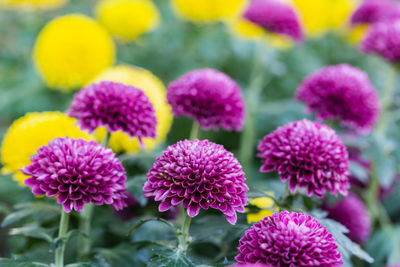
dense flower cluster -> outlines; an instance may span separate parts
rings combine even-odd
[[[237,264],[232,265],[229,267],[273,267],[272,265],[268,265],[261,263],[245,263],[241,264],[239,263]]]
[[[355,128],[360,132],[370,132],[378,119],[380,110],[379,97],[367,74],[359,69],[346,64],[339,64],[341,65],[329,66],[324,68],[307,77],[302,83],[298,89],[295,97],[307,105],[308,110],[316,113],[319,119],[323,120],[330,119],[339,119],[340,123],[343,125]]]
[[[165,141],[167,135],[171,127],[173,118],[170,105],[167,103],[166,94],[166,89],[162,81],[151,72],[145,69],[129,65],[122,64],[107,69],[95,78],[93,82],[110,81],[119,82],[139,88],[147,95],[154,108],[157,121],[156,131],[157,135],[156,138],[143,138],[142,141],[147,150],[155,149],[161,142]],[[109,146],[116,153],[124,152],[133,153],[140,151],[141,149],[139,142],[123,132],[118,131],[110,135]],[[100,129],[95,132],[99,139],[99,140],[103,140],[105,133],[105,129]]]
[[[387,60],[393,63],[398,63],[400,60],[400,18],[399,20],[382,22],[376,23],[371,26],[371,28],[362,42],[361,46],[361,50],[366,53],[374,53],[378,54]]]
[[[88,86],[76,94],[71,104],[69,115],[77,118],[81,128],[93,131],[97,128],[103,126],[110,132],[122,131],[132,137],[138,137],[139,141],[145,137],[156,137],[156,119],[153,106],[146,95],[140,90],[134,87],[115,82],[106,81],[98,83],[95,83]]]
[[[244,212],[244,207],[247,202],[246,192],[249,190],[245,182],[245,175],[240,164],[233,154],[225,150],[223,146],[204,140],[199,140],[191,141],[185,140],[168,147],[156,161],[148,173],[146,182],[143,188],[146,197],[154,197],[155,201],[162,201],[159,207],[159,211],[165,211],[182,203],[187,212],[190,217],[196,216],[199,212],[201,208],[205,209],[212,208],[222,211],[225,215],[229,223],[235,224],[237,219],[236,212]]]
[[[38,71],[42,77],[51,88],[55,88],[67,91],[80,88],[86,84],[103,70],[113,64],[114,58],[114,45],[111,37],[104,28],[92,19],[86,16],[78,14],[70,14],[64,16],[58,17],[49,22],[41,31],[35,43],[33,54],[34,62]]]
[[[47,145],[39,148],[36,155],[31,158],[32,164],[24,167],[21,172],[31,177],[24,180],[25,185],[32,187],[32,192],[36,195],[45,195],[48,197],[57,197],[57,203],[62,204],[65,212],[69,212],[73,209],[77,211],[82,211],[84,204],[91,203],[98,205],[108,204],[113,205],[117,209],[122,209],[126,204],[124,203],[126,187],[124,183],[127,179],[125,171],[122,165],[111,149],[103,147],[94,141],[88,141],[81,139],[56,138]]]
[[[288,36],[295,40],[303,40],[303,34],[300,22],[295,12],[291,6],[284,3],[280,1],[274,0],[254,0],[250,2],[250,3],[246,11],[244,13],[242,17],[253,23],[260,26],[270,32],[271,32]]]
[[[41,146],[48,144],[48,142],[58,137],[82,138],[88,140],[92,139],[87,132],[81,130],[76,124],[76,119],[69,117],[64,113],[53,111],[47,112],[34,112],[25,114],[24,116],[14,121],[7,131],[3,139],[1,150],[1,163],[3,166],[2,173],[7,174],[11,173],[15,179],[23,186],[23,180],[27,178],[25,175],[20,172],[20,169],[31,163],[30,158]]]
[[[351,24],[361,24],[365,23],[367,24],[371,24],[382,21],[396,18],[400,18],[400,7],[396,1],[390,0],[370,0],[364,1],[362,3],[353,14],[351,18]]]
[[[102,25],[114,36],[124,41],[132,41],[142,34],[152,30],[159,24],[160,15],[156,6],[151,0],[102,0],[97,3],[95,11],[96,16]]]
[[[308,215],[302,213],[290,212],[285,211],[280,213],[275,213],[271,217],[267,217],[252,226],[239,241],[238,254],[235,259],[240,263],[264,263],[273,266],[316,266],[337,267],[342,266],[343,262],[338,247],[335,243],[335,238],[314,218]]]
[[[185,116],[194,119],[204,129],[212,129],[217,130],[220,128],[227,130],[233,130],[240,131],[243,127],[245,116],[245,105],[240,88],[229,76],[219,71],[212,69],[200,69],[191,71],[169,84],[168,88],[167,97],[169,103],[172,107],[173,114],[176,116]]]
[[[359,197],[354,194],[350,194],[333,205],[325,205],[324,208],[328,213],[328,217],[333,219],[337,221],[346,226],[349,231],[348,236],[352,241],[359,243],[363,243],[367,241],[371,231],[371,221],[366,207],[363,202]]]
[[[294,193],[297,187],[306,189],[308,196],[314,195],[321,199],[327,191],[335,195],[339,193],[346,195],[349,187],[349,176],[348,153],[340,138],[336,135],[335,131],[328,127],[305,119],[290,123],[286,126],[280,127],[272,133],[264,137],[258,146],[258,157],[262,158],[263,164],[260,170],[262,172],[278,171],[282,181],[288,180],[288,184],[290,192]]]

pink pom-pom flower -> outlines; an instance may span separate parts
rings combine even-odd
[[[169,84],[168,88],[167,97],[169,103],[172,107],[173,114],[178,117],[184,116],[195,120],[204,130],[212,129],[217,130],[220,128],[230,131],[231,130],[240,131],[243,127],[245,116],[245,103],[240,89],[234,80],[225,74],[219,71],[212,69],[198,69],[187,73],[176,80]]]
[[[24,174],[31,177],[24,180],[25,185],[32,187],[32,192],[36,195],[44,195],[57,198],[57,203],[62,204],[65,212],[69,212],[73,209],[80,212],[85,204],[90,203],[97,205],[108,204],[119,210],[126,206],[125,201],[126,197],[124,193],[126,190],[125,182],[127,179],[125,171],[121,163],[111,149],[103,147],[94,141],[88,141],[81,139],[57,138],[38,149],[37,154],[31,157],[32,164],[25,167],[21,170]]]
[[[296,191],[296,187],[305,188],[308,196],[314,195],[319,198],[323,197],[326,191],[336,195],[339,193],[346,195],[349,187],[349,163],[347,150],[340,138],[332,129],[324,125],[304,119],[278,128],[272,133],[264,137],[258,146],[258,157],[262,158],[262,165],[260,171],[265,172],[277,171],[280,175],[281,181],[288,181],[289,190],[292,194]]]
[[[340,65],[328,66],[312,74],[305,79],[297,90],[296,98],[306,104],[308,110],[314,112],[320,120],[338,119],[342,125],[355,128],[357,132],[362,133],[370,132],[378,120],[380,111],[379,97],[367,74],[358,68],[345,64],[338,64]]]
[[[246,193],[249,189],[245,183],[246,178],[241,166],[236,158],[222,146],[205,140],[198,140],[190,141],[181,141],[174,145],[169,146],[157,160],[147,174],[147,180],[144,185],[145,197],[154,197],[154,201],[161,201],[159,207],[159,211],[163,212],[183,202],[183,207],[187,209],[187,214],[191,217],[197,216],[201,208],[206,210],[210,208],[218,209],[224,213],[229,223],[235,224],[237,219],[236,212],[244,212],[244,207],[247,203],[247,198]]]
[[[334,237],[329,233],[327,229],[323,226],[314,218],[308,215],[301,213],[283,211],[272,215],[263,219],[259,222],[254,224],[239,241],[238,254],[235,259],[240,263],[263,263],[269,266],[306,266],[337,267],[342,266],[343,261]]]

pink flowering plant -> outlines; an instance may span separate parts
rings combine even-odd
[[[364,0],[351,8],[343,1],[320,0],[311,13],[302,1],[267,0],[170,0],[100,0],[95,7],[87,1],[66,1],[0,0],[0,166],[0,266],[53,267],[192,267],[196,266],[281,267],[321,266],[326,267],[400,266],[400,110],[399,77],[400,45],[400,3],[395,0]],[[47,40],[50,25],[57,26],[59,14],[71,14],[89,25],[65,25]],[[328,18],[323,9],[344,20],[338,28]],[[358,43],[348,42],[349,32],[362,35]],[[141,30],[140,34],[131,40],[120,36]],[[57,2],[58,11],[47,10],[49,2]]]

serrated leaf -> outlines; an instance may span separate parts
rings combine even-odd
[[[0,258],[0,266],[3,267],[49,267],[49,265],[42,263],[32,262],[21,260],[12,259],[6,258]]]

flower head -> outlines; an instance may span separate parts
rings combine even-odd
[[[289,212],[285,211],[280,213],[275,213],[271,217],[267,217],[252,226],[239,241],[238,254],[235,259],[240,263],[262,263],[274,266],[316,266],[337,267],[342,266],[343,262],[338,247],[335,243],[335,238],[314,218],[303,213]]]
[[[124,41],[131,41],[143,34],[152,30],[158,26],[160,17],[158,9],[151,0],[102,0],[97,3],[95,10],[96,16],[100,23],[114,36]]]
[[[57,137],[62,137],[81,138],[89,140],[92,139],[87,132],[80,130],[76,123],[76,119],[72,118],[61,112],[54,111],[52,112],[42,112],[28,113],[24,116],[14,121],[8,130],[4,137],[1,148],[1,162],[3,166],[2,172],[5,174],[12,173],[15,180],[23,186],[23,180],[28,178],[18,170],[31,163],[30,158],[41,146],[45,145],[50,141]]]
[[[41,10],[50,10],[59,8],[63,6],[67,3],[68,0],[0,0],[0,6],[2,6],[6,8],[12,9]]]
[[[268,265],[261,263],[245,263],[241,264],[237,263],[239,264],[230,265],[229,267],[273,267],[272,265]]]
[[[347,24],[349,18],[353,12],[357,7],[359,1],[357,0],[292,0],[298,12],[307,34],[312,37],[322,35],[328,32],[339,32],[343,30]]]
[[[358,132],[370,132],[378,119],[380,110],[379,98],[375,89],[369,79],[367,74],[361,70],[346,64],[339,64],[341,65],[329,66],[324,68],[307,77],[302,83],[298,89],[296,94],[296,98],[305,103],[310,111],[315,112],[320,120],[331,119],[339,119],[341,124],[349,127],[356,128]]]
[[[280,1],[276,0],[254,0],[250,2],[250,3],[246,11],[244,12],[243,17],[249,21],[260,26],[270,32],[285,35],[290,37],[295,40],[303,40],[303,34],[300,22],[295,12],[291,6]]]
[[[399,6],[396,1],[388,0],[367,0],[362,2],[362,4],[356,9],[351,18],[351,24],[371,24],[400,17],[400,10]]]
[[[333,206],[325,205],[324,208],[328,213],[328,217],[335,220],[339,222],[348,228],[349,232],[348,237],[355,242],[359,243],[363,243],[367,241],[369,236],[371,232],[371,222],[370,217],[366,208],[362,200],[354,194],[351,194],[334,204]]]
[[[213,69],[200,69],[191,71],[169,84],[168,88],[167,97],[169,103],[172,107],[173,114],[176,116],[185,116],[194,119],[204,129],[214,129],[223,128],[226,130],[231,130],[240,131],[243,127],[245,116],[245,103],[243,99],[241,91],[237,84],[230,77],[223,73]]]
[[[288,180],[289,189],[293,194],[296,190],[296,187],[305,188],[308,196],[314,195],[321,199],[327,191],[335,195],[339,192],[345,196],[349,187],[349,174],[348,153],[339,136],[329,127],[304,119],[303,120],[290,123],[277,129],[272,133],[264,137],[258,146],[258,157],[262,158],[263,162],[260,172],[265,172],[278,171],[282,181]]]
[[[77,14],[71,14],[56,18],[47,24],[40,33],[36,41],[33,54],[34,62],[38,71],[42,77],[50,87],[68,91],[69,90],[77,89],[86,84],[104,69],[112,65],[114,58],[114,45],[110,36],[99,24],[92,19],[83,15]]]
[[[100,75],[95,78],[93,82],[110,81],[119,82],[139,88],[147,95],[154,108],[157,121],[156,132],[158,137],[154,138],[143,138],[142,142],[148,150],[156,148],[161,143],[165,140],[172,124],[172,115],[171,108],[166,99],[166,90],[164,85],[154,74],[147,70],[138,67],[127,65],[118,65],[105,70]],[[111,134],[109,141],[109,146],[115,153],[124,152],[132,153],[140,151],[141,147],[137,139],[131,138],[128,134],[118,131]],[[103,140],[106,132],[104,128],[96,131],[96,136],[98,136],[99,140]]]
[[[224,21],[231,18],[236,17],[242,10],[246,4],[247,0],[184,0],[172,0],[173,6],[177,14],[183,18],[191,21],[197,23],[210,23],[220,21]]]
[[[400,60],[400,19],[398,20],[381,22],[373,24],[361,44],[361,50],[366,53],[374,53],[378,54],[387,60],[393,63],[398,63]]]
[[[32,164],[24,167],[21,172],[31,177],[23,181],[26,185],[32,188],[32,192],[36,195],[45,195],[48,197],[57,197],[57,203],[62,204],[65,212],[69,212],[73,209],[80,212],[86,203],[92,203],[99,205],[107,204],[112,205],[117,209],[121,209],[127,205],[124,203],[126,187],[124,183],[127,179],[125,171],[121,163],[111,149],[103,147],[94,141],[88,141],[81,139],[57,138],[38,149],[37,154],[31,157]]]
[[[162,201],[158,208],[161,212],[165,211],[172,207],[183,203],[183,207],[187,209],[187,213],[191,217],[197,216],[201,208],[205,209],[212,208],[222,211],[225,215],[228,221],[232,224],[236,223],[237,217],[236,212],[244,212],[244,207],[247,201],[246,193],[248,188],[244,181],[246,180],[240,164],[233,154],[227,151],[220,145],[204,140],[199,140],[191,141],[185,140],[168,147],[156,161],[148,173],[146,182],[143,189],[146,197],[154,197],[155,201]]]
[[[156,118],[154,113],[154,109],[147,96],[140,90],[135,87],[108,81],[95,83],[88,86],[76,94],[71,104],[69,115],[77,118],[81,127],[92,132],[97,128],[102,126],[106,127],[110,133],[118,131],[122,131],[132,137],[138,137],[139,141],[144,137],[156,137]]]

